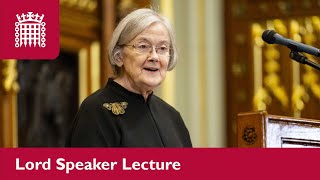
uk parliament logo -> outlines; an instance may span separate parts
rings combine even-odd
[[[15,23],[15,46],[16,48],[27,47],[39,47],[43,48],[46,47],[46,32],[45,34],[46,28],[45,29],[46,24],[47,23],[43,22],[44,15],[34,14],[33,12],[29,12],[26,14],[22,13],[21,15],[17,14],[16,15],[18,21],[16,22]]]

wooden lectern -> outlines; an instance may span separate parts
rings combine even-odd
[[[320,147],[320,120],[297,118],[281,116],[273,115],[268,115],[266,111],[260,111],[258,112],[254,112],[242,113],[238,114],[237,121],[237,143],[238,147],[250,147],[273,148],[305,147],[309,148],[316,147]]]

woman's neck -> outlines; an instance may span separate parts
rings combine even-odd
[[[154,90],[146,90],[145,88],[141,88],[134,83],[133,80],[129,80],[128,78],[121,77],[117,77],[113,80],[129,91],[134,92],[132,93],[140,94],[144,97],[145,101],[146,101],[148,97],[153,91]]]

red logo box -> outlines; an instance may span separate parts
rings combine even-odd
[[[60,49],[59,40],[60,31],[59,26],[59,0],[50,0],[46,1],[42,0],[2,0],[0,8],[0,59],[23,59],[42,60],[55,59],[59,54]]]

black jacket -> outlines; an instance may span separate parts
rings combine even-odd
[[[179,113],[175,109],[158,97],[152,94],[145,100],[142,95],[131,92],[115,82],[110,78],[105,88],[99,90],[85,99],[81,105],[72,125],[72,128],[66,143],[66,147],[192,147],[189,133]]]

